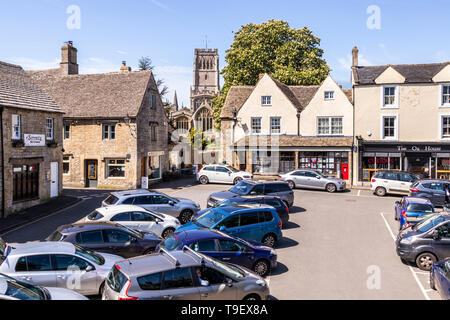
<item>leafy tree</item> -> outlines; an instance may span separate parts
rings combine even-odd
[[[278,20],[270,20],[261,24],[248,24],[241,27],[235,34],[233,43],[227,51],[225,59],[227,63],[222,72],[225,82],[221,94],[213,99],[214,118],[220,127],[220,113],[230,87],[240,85],[255,85],[261,73],[267,73],[276,79],[288,85],[316,85],[321,83],[329,73],[330,69],[323,58],[323,50],[319,47],[320,39],[314,36],[312,32],[306,27],[299,29],[291,28],[287,22]]]

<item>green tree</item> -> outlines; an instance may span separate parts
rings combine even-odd
[[[225,82],[221,94],[213,99],[214,118],[220,128],[220,113],[230,87],[240,85],[255,85],[261,73],[267,73],[274,78],[288,85],[316,85],[321,83],[329,73],[330,69],[323,58],[323,50],[319,47],[320,39],[314,36],[312,32],[306,27],[299,29],[291,28],[287,22],[278,20],[270,20],[261,24],[248,24],[241,27],[235,34],[233,43],[226,53],[225,59],[227,63],[222,72]]]
[[[149,70],[154,70],[154,66],[150,57],[141,57],[138,61],[138,67],[140,71]],[[165,80],[161,79],[156,79],[157,77],[155,74],[154,75],[158,89],[162,98],[167,94],[169,89],[165,84]]]

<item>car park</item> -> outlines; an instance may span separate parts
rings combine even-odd
[[[408,195],[412,184],[420,178],[416,175],[409,172],[389,170],[382,170],[384,171],[379,171],[372,177],[371,182],[371,190],[378,196],[382,197],[388,194],[403,194]]]
[[[0,273],[34,285],[41,286],[63,288],[74,290],[79,293],[85,295],[94,295],[101,294],[106,276],[116,261],[124,260],[120,256],[103,253],[99,253],[65,242],[31,242],[22,244],[11,243],[5,244],[6,249],[2,255],[0,267]]]
[[[435,209],[432,203],[427,199],[415,197],[405,197],[400,201],[395,202],[395,220],[400,221],[400,230],[406,225],[411,226],[416,224],[423,219],[435,213]]]
[[[174,234],[171,238],[167,239],[160,243],[157,249],[162,248],[168,251],[181,250],[186,246],[197,252],[201,253],[221,261],[230,263],[242,266],[252,270],[260,276],[265,276],[269,275],[271,271],[277,267],[277,254],[275,250],[271,248],[255,242],[246,241],[238,238],[234,238],[220,231],[207,229],[199,229],[197,230],[190,230]]]
[[[252,179],[253,175],[244,171],[240,171],[231,166],[227,165],[206,165],[199,170],[197,174],[197,181],[204,185],[210,183],[236,184],[245,179]]]
[[[271,294],[267,281],[247,269],[219,261],[185,247],[182,251],[168,252],[164,250],[156,254],[135,258],[119,262],[115,264],[108,276],[106,289],[103,294],[103,300],[267,300]]]
[[[0,273],[0,301],[21,300],[37,300],[41,301],[46,300],[89,300],[86,297],[74,291],[62,288],[36,286],[22,281],[20,281]]]
[[[86,217],[77,222],[82,223],[111,222],[117,223],[136,230],[144,232],[150,232],[162,237],[165,238],[169,237],[180,225],[179,220],[170,215],[154,212],[135,205],[115,205],[113,206],[108,206],[96,209]]]
[[[440,295],[443,300],[450,300],[450,259],[434,263],[431,270],[430,275],[430,285],[431,289],[438,291]]]
[[[135,205],[148,210],[169,215],[177,218],[183,224],[189,222],[194,214],[200,210],[200,205],[191,200],[187,199],[171,197],[163,193],[155,191],[142,189],[138,190],[135,190],[116,192],[111,193],[103,202],[101,206],[122,205],[120,204]]]
[[[399,234],[396,241],[397,255],[403,260],[410,262],[415,262],[419,268],[428,272],[436,261],[441,261],[450,257],[450,215],[443,213],[437,213],[421,221],[414,226],[403,229]]]
[[[205,210],[203,214],[191,222],[177,229],[177,232],[190,230],[207,228],[221,231],[234,237],[265,244],[273,248],[282,237],[282,223],[275,209],[266,205],[239,205],[233,206],[213,208]]]
[[[217,203],[236,197],[266,195],[279,197],[289,208],[293,206],[294,200],[294,193],[293,191],[286,182],[276,181],[270,181],[244,180],[237,184],[227,191],[217,192],[210,195],[207,201],[207,207],[215,207]]]
[[[434,206],[439,206],[441,207],[445,205],[446,200],[446,196],[445,187],[450,188],[450,180],[435,180],[427,179],[425,180],[418,180],[411,186],[410,191],[410,196],[420,197],[428,199],[432,202]]]
[[[300,188],[310,189],[325,190],[331,193],[338,191],[342,191],[346,190],[346,184],[345,180],[338,178],[325,176],[325,175],[318,171],[309,169],[298,169],[290,172],[279,176],[282,181],[286,181],[289,185],[291,189]]]
[[[80,223],[62,226],[58,228],[55,232],[46,239],[48,241],[62,241],[71,243],[91,250],[114,254],[124,258],[128,258],[146,254],[154,253],[155,249],[162,239],[153,233],[137,231],[116,223],[106,222],[98,222],[96,223]]]

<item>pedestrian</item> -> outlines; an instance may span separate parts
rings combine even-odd
[[[424,171],[423,176],[422,174],[422,179],[428,179],[429,177],[429,168],[425,168]]]

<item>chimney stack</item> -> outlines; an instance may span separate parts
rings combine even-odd
[[[73,42],[72,41],[68,41],[62,46],[61,51],[62,56],[60,66],[63,75],[76,75],[80,72],[78,70],[77,57],[77,49],[73,46]]]
[[[355,46],[352,51],[352,68],[354,68],[358,66],[359,64],[358,59],[358,55],[359,51],[357,47]]]
[[[131,67],[129,67],[126,65],[126,61],[122,61],[122,65],[120,69],[120,73],[124,73],[131,72]]]

